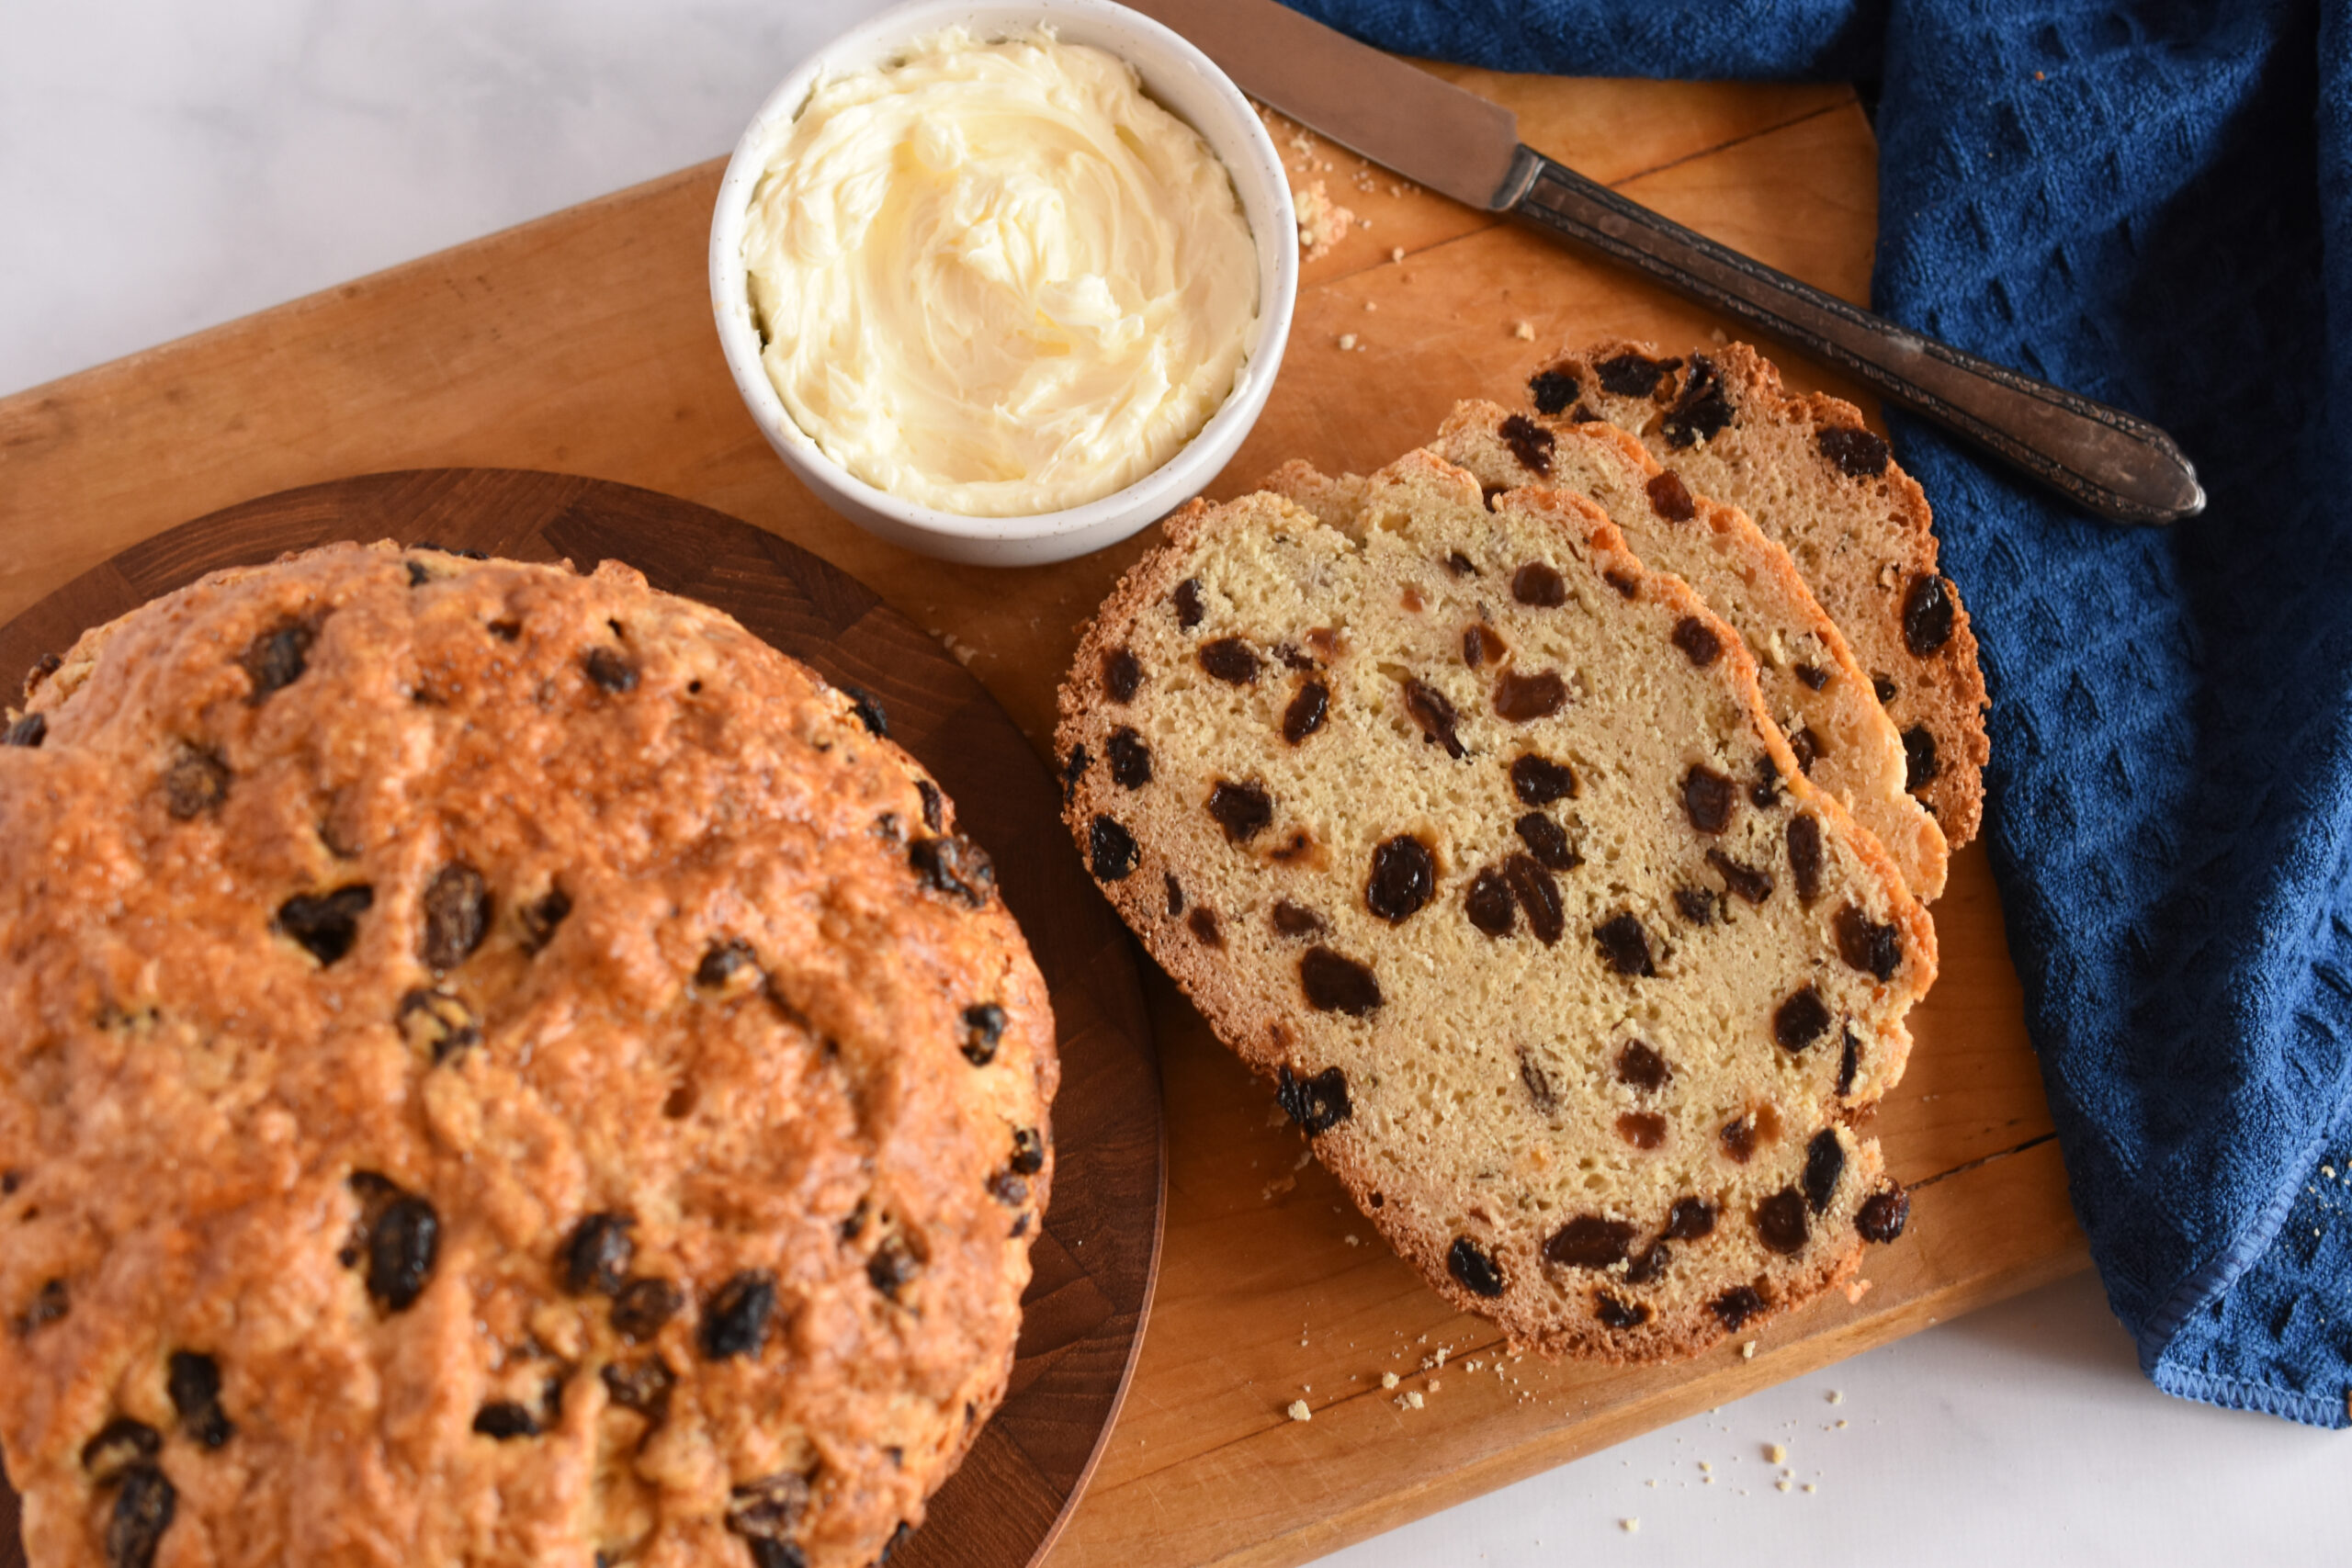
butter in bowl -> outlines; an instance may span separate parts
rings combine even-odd
[[[1295,220],[1280,157],[1253,107],[1210,61],[1162,25],[1105,0],[988,6],[915,0],[846,34],[792,73],[754,118],[728,165],[713,221],[709,269],[719,336],[736,383],[763,434],[794,472],[836,512],[891,542],[956,561],[1012,566],[1069,558],[1129,536],[1199,491],[1234,455],[1264,404],[1281,359],[1296,291]]]

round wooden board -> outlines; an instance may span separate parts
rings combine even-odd
[[[1125,1391],[1147,1315],[1159,1256],[1165,1161],[1157,1068],[1129,937],[1091,885],[1058,818],[1055,784],[1023,737],[982,686],[936,643],[853,578],[783,539],[710,510],[647,490],[559,474],[512,469],[426,469],[367,476],[277,493],[179,525],[112,558],[0,627],[0,671],[25,671],[45,652],[62,652],[81,632],[213,570],[338,540],[424,542],[526,560],[628,561],[660,589],[707,602],[831,680],[874,692],[886,705],[890,736],[927,766],[955,801],[961,825],[994,858],[1004,899],[1021,924],[1049,986],[1064,1068],[1053,1117],[1058,1163],[1007,1398],[956,1474],[931,1502],[928,1521],[892,1557],[892,1568],[1024,1568],[1043,1558],[1090,1474]],[[15,1493],[0,1486],[0,1568],[21,1565]]]

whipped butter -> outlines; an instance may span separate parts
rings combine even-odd
[[[831,459],[863,480],[909,502],[970,516],[1012,516],[1070,508],[1112,494],[1157,468],[1200,432],[1236,385],[1260,305],[1255,247],[1227,173],[1199,133],[1143,95],[1134,69],[1109,52],[1042,35],[984,42],[957,28],[915,42],[890,65],[820,83],[770,157],[753,195],[743,246],[768,375],[792,417]]]

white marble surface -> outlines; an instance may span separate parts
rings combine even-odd
[[[0,0],[0,392],[12,391],[723,152],[767,89],[805,49],[878,6],[872,0],[712,0],[662,6],[601,0]],[[2352,1561],[2352,1439],[2166,1400],[2148,1386],[2087,1275],[1694,1419],[1337,1554],[1325,1568],[1525,1568],[1589,1560],[1815,1568],[1886,1552],[1921,1568],[2013,1561],[2134,1564]],[[1763,1446],[1785,1442],[1792,1490],[1780,1494]]]

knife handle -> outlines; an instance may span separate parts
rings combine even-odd
[[[2127,524],[2167,524],[2200,512],[2206,500],[2192,466],[2166,433],[2143,420],[1914,333],[1696,233],[1522,146],[1510,189],[1521,192],[1507,210],[1527,223],[1586,243],[1717,310],[1849,370],[1887,398],[1978,444],[2101,518]]]

